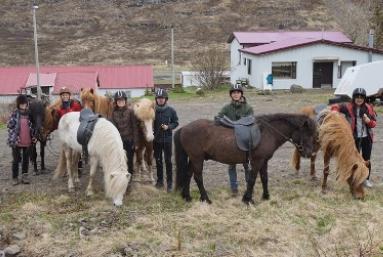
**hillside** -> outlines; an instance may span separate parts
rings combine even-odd
[[[341,30],[357,41],[365,41],[364,37],[355,34],[346,24],[359,24],[355,31],[364,35],[366,21],[363,23],[364,8],[351,0],[284,0],[144,0],[40,0],[37,12],[40,60],[41,64],[102,64],[151,63],[159,65],[170,61],[170,28],[173,24],[175,31],[175,47],[176,65],[187,65],[193,53],[204,47],[217,47],[223,50],[228,50],[227,38],[232,31],[267,30],[322,30]],[[33,64],[33,33],[31,1],[19,0],[2,0],[2,7],[0,11],[0,65],[10,65]],[[343,15],[347,15],[347,19],[342,19]]]

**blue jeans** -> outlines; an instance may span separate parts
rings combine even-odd
[[[229,165],[228,170],[230,185],[231,190],[238,190],[238,185],[236,168],[236,164],[232,165]],[[249,176],[249,172],[250,172],[249,168],[249,164],[248,163],[244,163],[243,165],[245,172],[245,177],[246,183],[247,183]]]

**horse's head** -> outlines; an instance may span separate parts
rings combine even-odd
[[[121,206],[123,203],[123,198],[125,194],[126,190],[131,178],[131,174],[129,172],[125,171],[115,171],[110,174],[110,184],[108,195],[112,198],[114,206]]]
[[[44,102],[37,100],[33,100],[32,102],[31,100],[29,107],[29,111],[33,127],[36,132],[37,139],[39,140],[43,140],[43,128],[45,120],[45,108],[46,104]]]
[[[50,133],[54,130],[55,130],[59,120],[59,115],[56,109],[51,107],[46,107],[45,110],[45,116],[43,126],[42,135],[42,139],[46,141]]]
[[[301,119],[299,123],[297,124],[297,128],[293,133],[291,137],[293,142],[297,147],[297,149],[302,156],[306,158],[310,157],[314,151],[317,134],[317,132],[316,125],[314,121],[308,117],[304,115],[301,115]]]
[[[148,99],[144,98],[142,99],[141,99],[133,105],[134,114],[139,121],[143,123],[143,130],[146,140],[146,141],[150,142],[153,141],[154,137],[153,130],[153,123],[155,116],[155,107],[154,102]]]
[[[367,179],[369,172],[369,161],[364,161],[360,155],[360,159],[353,164],[351,168],[351,175],[347,180],[348,183],[350,187],[350,190],[355,199],[363,199],[365,195],[363,183]]]
[[[83,107],[92,109],[94,112],[95,105],[95,101],[96,97],[93,89],[91,88],[87,88],[85,89],[81,88],[80,92],[80,96],[81,102],[83,106]]]

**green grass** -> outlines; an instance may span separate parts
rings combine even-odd
[[[6,127],[6,124],[5,123],[1,123],[0,121],[0,130],[3,129],[7,128]]]

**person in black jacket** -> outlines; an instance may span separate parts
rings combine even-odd
[[[163,175],[163,168],[162,151],[164,154],[166,169],[166,174],[167,190],[169,193],[172,189],[173,176],[172,175],[172,164],[171,160],[172,152],[172,131],[179,125],[176,111],[171,107],[167,105],[168,97],[167,92],[163,89],[158,89],[155,94],[156,108],[154,124],[154,156],[156,161],[157,173],[157,179],[156,188],[164,188]]]

